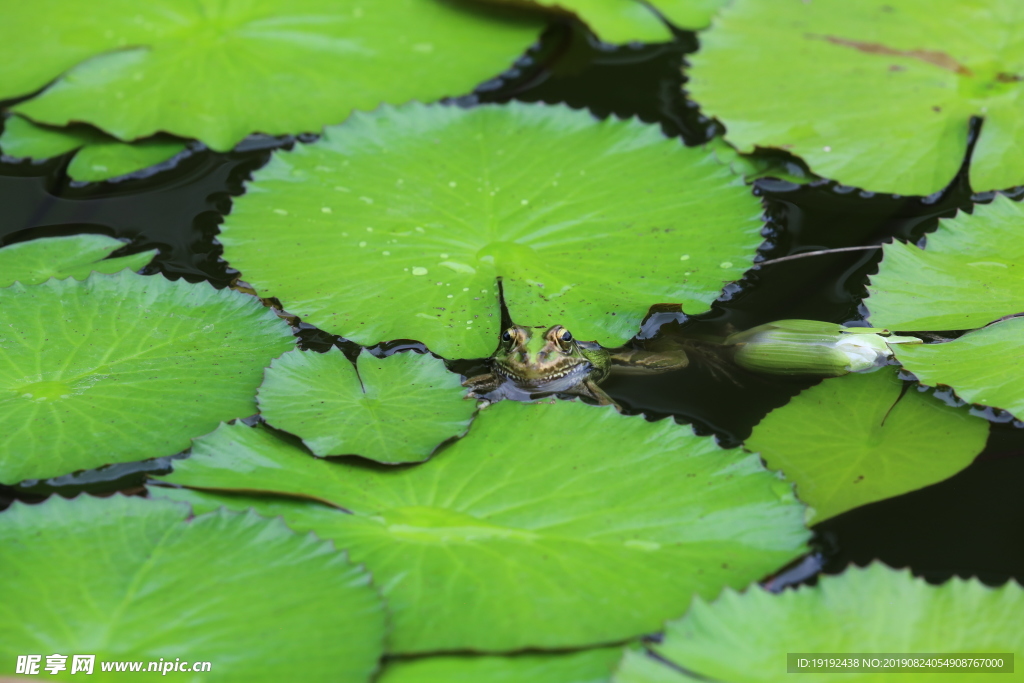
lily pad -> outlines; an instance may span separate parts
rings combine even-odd
[[[576,337],[616,347],[633,336],[652,303],[679,303],[691,314],[706,311],[727,282],[739,279],[752,262],[760,240],[760,204],[739,177],[707,151],[687,147],[638,121],[596,120],[588,113],[559,106],[517,104],[463,108],[414,104],[351,117],[344,125],[327,130],[322,141],[275,155],[236,203],[222,230],[225,256],[263,296],[278,296],[288,310],[318,327],[367,345],[394,338],[418,339],[441,356],[470,358],[491,355],[501,330],[495,278],[502,277],[505,299],[514,320],[534,325],[567,324]]]
[[[1001,588],[991,589],[975,579],[952,579],[940,586],[929,585],[924,579],[912,577],[908,570],[894,570],[878,563],[865,568],[852,567],[839,576],[822,576],[815,587],[805,586],[776,595],[753,587],[741,594],[728,589],[710,605],[699,598],[684,617],[668,624],[664,641],[650,648],[671,665],[693,673],[693,678],[676,670],[662,678],[634,676],[628,668],[640,658],[631,658],[615,677],[616,683],[664,683],[702,680],[767,683],[793,681],[793,673],[787,673],[787,653],[838,653],[842,656],[864,653],[1020,653],[1024,640],[1019,622],[1024,603],[1024,590],[1012,580]],[[914,678],[913,673],[817,673],[807,677],[817,681],[887,682]]]
[[[369,681],[382,650],[385,631],[385,609],[365,570],[348,562],[343,553],[313,537],[295,535],[283,523],[223,510],[189,520],[188,505],[118,496],[104,499],[81,496],[73,501],[54,496],[40,505],[16,504],[0,516],[0,587],[5,597],[0,606],[0,655],[10,673],[19,655],[43,654],[39,673],[46,675],[47,655],[65,654],[67,669],[54,679],[76,681],[80,673],[92,680],[124,680],[125,672],[103,672],[104,662],[131,660],[163,664],[210,662],[208,673],[189,676],[174,671],[174,677],[208,681],[337,681],[359,683]],[[72,671],[72,654],[95,655],[90,674]],[[272,656],[265,656],[272,641]]]
[[[950,342],[924,345],[914,349],[897,349],[898,360],[922,382],[929,385],[946,385],[952,387],[960,398],[970,402],[1003,409],[1024,420],[1024,355],[1021,351],[1021,341],[1024,337],[1024,318],[1017,317],[1001,322],[967,334]]]
[[[736,0],[722,10],[711,29],[701,35],[701,49],[692,57],[687,90],[707,114],[725,123],[727,140],[745,153],[759,147],[779,147],[805,159],[814,173],[865,189],[907,195],[929,195],[947,186],[959,169],[966,153],[971,116],[981,116],[985,121],[971,158],[970,183],[976,192],[1024,184],[1024,163],[1012,151],[1021,146],[1023,129],[1016,124],[1024,107],[1024,53],[1015,37],[1024,29],[1016,0],[993,0],[982,8],[970,3],[947,3],[940,10],[925,0],[897,3],[886,0],[782,0]]]
[[[867,374],[853,374],[826,381],[799,394],[786,405],[770,413],[755,428],[745,447],[759,452],[770,468],[779,470],[796,483],[797,495],[814,509],[812,522],[816,523],[862,505],[912,491],[945,479],[967,467],[984,447],[988,436],[988,422],[961,409],[951,408],[935,398],[911,389],[904,392],[904,384],[896,378],[894,367]]]
[[[1003,317],[1024,311],[1024,244],[1021,240],[1021,231],[1024,224],[1024,205],[998,194],[990,205],[975,205],[974,214],[960,213],[954,218],[941,220],[936,232],[928,235],[925,250],[898,242],[883,246],[884,256],[878,274],[871,277],[867,303],[872,324],[900,330],[959,330],[977,328]]]
[[[623,652],[622,647],[607,647],[568,653],[546,654],[529,653],[506,656],[439,656],[390,661],[385,667],[375,683],[608,683]]]
[[[78,150],[66,171],[72,180],[84,182],[96,182],[126,175],[167,161],[187,149],[184,141],[162,136],[134,143],[125,143],[88,127],[54,128],[39,126],[21,117],[11,116],[6,121],[0,139],[0,150],[7,156],[44,159]]]
[[[728,0],[652,0],[645,2],[638,0],[526,0],[532,4],[575,14],[603,41],[608,43],[645,42],[662,42],[674,40],[674,34],[663,18],[682,29],[695,30],[707,28],[714,13]],[[511,5],[516,0],[488,0]]]
[[[126,246],[124,242],[108,236],[95,234],[81,234],[72,236],[43,238],[12,244],[0,249],[0,287],[6,287],[16,282],[26,285],[39,284],[51,278],[63,279],[73,277],[79,280],[85,279],[91,272],[113,273],[126,269],[137,270],[147,265],[158,252],[153,250],[116,258],[105,258],[111,253]]]
[[[313,131],[344,119],[353,109],[371,109],[384,101],[431,100],[462,94],[507,69],[540,34],[540,18],[498,16],[436,0],[392,0],[385,4],[346,0],[242,0],[238,2],[155,0],[144,4],[115,0],[80,13],[74,0],[43,0],[42,4],[16,6],[5,13],[0,36],[0,100],[45,90],[13,109],[37,122],[54,125],[84,121],[126,142],[162,131],[186,138],[198,138],[215,150],[227,151],[250,133],[285,134]]]
[[[379,359],[364,351],[360,354],[355,367],[336,346],[325,354],[292,350],[271,363],[257,397],[261,412],[269,424],[299,436],[310,450],[319,456],[355,454],[384,463],[420,462],[427,459],[441,442],[466,433],[475,411],[474,403],[465,400],[459,376],[446,370],[443,362],[427,354],[406,352]]]
[[[45,478],[115,462],[126,462],[172,454],[188,447],[190,439],[212,430],[218,422],[255,413],[255,395],[265,364],[295,344],[288,326],[253,297],[230,290],[122,271],[114,275],[92,274],[83,283],[69,278],[28,286],[17,283],[0,291],[0,305],[5,321],[0,329],[0,430],[5,439],[0,458],[0,482],[11,484],[27,478]]]
[[[694,594],[713,596],[725,585],[743,586],[766,575],[805,551],[804,507],[793,498],[790,485],[764,470],[758,457],[720,447],[669,420],[656,423],[575,402],[528,404],[504,401],[480,413],[469,435],[415,468],[369,468],[344,461],[320,461],[264,429],[234,424],[196,441],[191,458],[176,462],[166,481],[191,487],[248,493],[261,492],[302,496],[345,508],[341,511],[309,500],[226,496],[153,488],[150,495],[189,499],[200,510],[221,504],[242,509],[251,506],[268,516],[282,515],[292,529],[310,531],[347,549],[353,561],[366,564],[387,599],[392,616],[391,652],[412,653],[468,649],[493,652],[585,646],[618,641],[658,629],[663,620],[683,612]]]

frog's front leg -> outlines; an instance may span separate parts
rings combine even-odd
[[[585,397],[596,401],[598,405],[613,405],[617,411],[622,412],[622,407],[602,389],[597,384],[594,380],[587,378],[575,387],[574,393],[582,397]]]
[[[470,389],[466,396],[467,399],[474,399],[479,398],[498,389],[503,382],[502,378],[494,373],[486,373],[486,374],[470,377],[462,382],[462,386],[466,387]]]

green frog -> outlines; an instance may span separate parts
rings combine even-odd
[[[735,367],[760,374],[829,377],[871,370],[892,362],[894,344],[921,344],[917,337],[892,335],[888,330],[871,328],[845,328],[837,324],[811,320],[781,320],[723,337],[655,338],[644,346],[625,346],[608,350],[596,342],[578,341],[562,324],[546,328],[514,325],[503,332],[498,350],[490,360],[492,372],[467,379],[463,385],[471,389],[467,397],[496,401],[501,399],[526,400],[549,394],[573,394],[592,400],[601,405],[617,405],[598,385],[613,374],[655,374],[683,368],[689,364],[689,353],[694,353],[713,374],[732,379],[730,368]]]
[[[590,399],[601,405],[618,405],[598,385],[613,374],[644,374],[659,373],[684,368],[688,363],[688,356],[682,348],[659,351],[633,347],[605,348],[596,342],[578,340],[563,325],[532,327],[513,325],[502,333],[498,350],[490,360],[492,372],[467,379],[463,385],[471,389],[468,396],[473,398],[527,400],[541,395],[558,394],[573,394]]]

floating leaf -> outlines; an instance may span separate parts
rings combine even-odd
[[[313,452],[320,456],[356,454],[384,463],[416,462],[426,460],[438,445],[448,439],[465,433],[475,410],[474,403],[464,400],[459,375],[447,371],[443,362],[427,354],[397,353],[385,358],[376,358],[366,352],[361,353],[355,367],[336,346],[326,353],[291,351],[272,361],[257,397],[261,412],[270,425],[298,435]]]
[[[1024,648],[1024,632],[1018,627],[1024,603],[1024,590],[1012,581],[994,590],[977,581],[955,578],[938,587],[911,576],[909,570],[894,570],[878,563],[866,568],[852,567],[839,576],[822,576],[815,587],[805,586],[776,595],[753,587],[741,595],[728,589],[710,605],[698,598],[684,617],[668,624],[664,641],[649,647],[673,666],[695,673],[699,678],[673,672],[661,678],[632,676],[630,671],[620,669],[615,683],[672,683],[692,680],[772,683],[793,681],[793,674],[787,672],[787,653],[1010,653]],[[877,682],[912,679],[914,674],[885,672],[866,674],[844,673],[811,675],[808,679]]]
[[[531,0],[531,4],[576,14],[602,41],[610,43],[643,42],[666,42],[674,39],[674,34],[659,13],[677,27],[692,30],[707,28],[715,13],[727,0],[652,0],[648,3],[640,0]],[[514,0],[489,0],[511,5]]]
[[[666,666],[664,662],[655,658],[645,651],[629,650],[624,655],[612,679],[612,683],[690,683],[694,681],[704,681],[704,679],[695,678],[672,666]]]
[[[231,290],[122,272],[113,275],[93,274],[82,283],[69,278],[28,286],[17,283],[0,291],[0,309],[4,314],[0,342],[0,482],[11,484],[27,478],[44,478],[114,462],[132,461],[172,454],[188,448],[190,438],[209,432],[220,421],[255,413],[255,393],[266,363],[295,344],[287,325],[254,298]]]
[[[164,136],[133,143],[125,143],[93,129],[81,126],[61,129],[38,126],[21,117],[11,116],[6,121],[3,133],[0,137],[0,151],[9,156],[45,159],[79,149],[68,167],[68,174],[73,181],[94,182],[122,176],[165,162],[186,149],[185,142]]]
[[[980,116],[985,119],[971,159],[970,181],[977,192],[1024,184],[1024,165],[1013,152],[1024,140],[1016,123],[1020,117],[1024,52],[1016,47],[1016,35],[1024,28],[1016,0],[993,0],[982,7],[972,3],[946,3],[938,13],[934,4],[921,0],[899,3],[882,0],[782,0],[737,0],[722,10],[711,29],[701,35],[701,49],[690,60],[688,91],[706,113],[725,123],[727,140],[743,152],[760,147],[780,147],[805,159],[814,173],[869,190],[926,196],[947,186],[961,166],[967,147],[970,118]]]
[[[869,374],[854,374],[823,382],[794,397],[789,404],[772,412],[757,425],[745,446],[760,453],[770,468],[779,470],[796,483],[797,495],[814,509],[814,523],[862,505],[912,491],[943,480],[964,469],[985,446],[989,423],[912,389],[905,392],[893,369],[885,369]]]
[[[237,2],[156,0],[145,3],[111,0],[81,13],[73,0],[42,0],[42,4],[9,7],[0,31],[0,100],[25,95],[55,83],[13,109],[41,123],[64,126],[71,121],[86,122],[126,142],[162,131],[186,138],[198,138],[217,151],[228,150],[250,133],[285,134],[312,131],[344,119],[353,109],[370,109],[382,102],[424,101],[462,94],[507,69],[540,33],[540,19],[500,17],[435,0],[392,0],[384,4],[344,0],[241,0]]]
[[[90,144],[98,143],[108,137],[98,130],[85,126],[77,126],[66,128],[58,128],[39,126],[20,116],[13,115],[6,118],[0,140],[0,150],[4,155],[19,158],[45,159],[58,156]]]
[[[16,282],[26,285],[38,284],[52,278],[62,279],[72,277],[81,280],[86,278],[90,272],[114,273],[124,269],[138,270],[148,264],[158,252],[153,250],[116,258],[105,258],[111,253],[126,246],[124,242],[104,235],[92,234],[81,234],[64,237],[39,238],[34,240],[12,244],[0,249],[0,287],[6,287]]]
[[[568,653],[548,654],[520,654],[509,656],[439,656],[392,661],[383,670],[375,683],[607,683],[623,652],[622,647],[607,647]]]
[[[873,324],[899,330],[956,330],[976,328],[1003,317],[1024,311],[1024,242],[1019,238],[1024,221],[1024,205],[998,194],[990,205],[975,205],[974,214],[960,213],[955,218],[941,220],[935,233],[928,235],[925,250],[898,242],[883,247],[884,257],[877,275],[871,277],[867,303]]]
[[[42,654],[41,670],[51,653],[69,656],[61,680],[77,680],[70,655],[87,653],[97,657],[87,680],[124,680],[125,672],[102,672],[103,662],[130,660],[159,663],[210,662],[209,673],[189,676],[174,672],[180,680],[277,682],[282,680],[364,682],[369,680],[382,650],[385,630],[384,606],[363,568],[347,563],[344,554],[310,536],[299,537],[278,521],[223,511],[190,519],[187,505],[118,496],[104,499],[81,496],[73,501],[54,496],[40,505],[17,504],[0,515],[0,589],[5,597],[0,606],[0,657],[9,673],[19,655]]]
[[[230,497],[155,489],[150,494],[187,498],[202,509],[221,504],[242,508],[252,506],[269,516],[281,515],[292,528],[335,541],[374,574],[392,613],[391,651],[408,653],[444,650],[512,651],[527,648],[562,648],[613,642],[658,629],[662,620],[683,612],[695,593],[711,597],[724,585],[741,586],[764,576],[804,551],[803,507],[793,499],[790,485],[765,471],[756,456],[718,448],[711,438],[698,437],[669,420],[656,423],[575,402],[528,404],[504,401],[481,413],[468,436],[416,467],[370,468],[345,461],[320,461],[264,429],[228,425],[195,442],[191,459],[176,461],[167,481],[199,488],[301,495],[340,506],[352,514],[310,501]]]
[[[346,124],[328,130],[320,142],[278,154],[259,172],[222,227],[225,256],[262,295],[279,297],[287,309],[311,323],[366,345],[394,338],[417,339],[445,357],[483,357],[495,350],[500,322],[495,279],[502,276],[505,299],[514,320],[533,325],[567,324],[576,337],[616,347],[633,336],[652,303],[677,302],[689,313],[705,312],[727,282],[738,279],[751,263],[760,240],[760,204],[740,180],[710,154],[664,137],[658,129],[635,121],[595,120],[588,113],[561,107],[518,104],[465,108],[415,105],[352,116]]]
[[[967,334],[950,342],[924,345],[914,349],[897,348],[898,360],[923,383],[929,385],[946,385],[952,387],[960,398],[970,402],[1003,409],[1024,420],[1024,356],[1021,352],[1021,341],[1024,337],[1024,318],[1013,318]]]

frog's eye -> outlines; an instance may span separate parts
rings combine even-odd
[[[573,337],[570,331],[564,330],[560,337],[561,341],[565,342],[569,342],[573,340]]]
[[[501,336],[501,341],[508,342],[512,340],[512,331],[509,329],[503,332]]]

